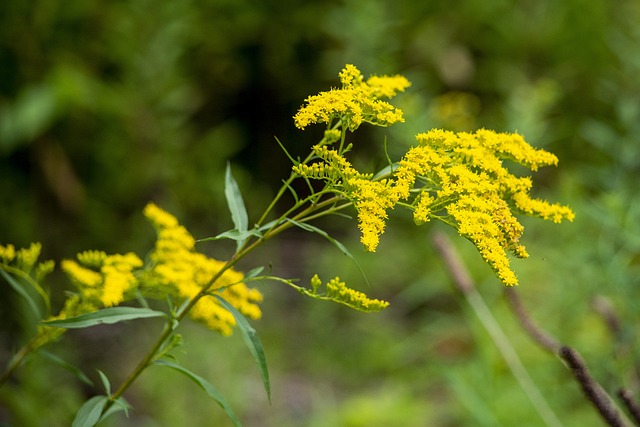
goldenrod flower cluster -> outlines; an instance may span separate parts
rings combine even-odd
[[[525,248],[520,242],[524,228],[513,215],[525,214],[560,223],[564,219],[572,221],[575,215],[568,207],[532,198],[529,194],[533,182],[527,177],[517,177],[502,165],[504,160],[511,160],[535,171],[544,166],[557,165],[558,158],[548,151],[533,148],[518,134],[499,133],[483,129],[473,133],[455,133],[438,129],[416,135],[418,145],[410,149],[383,179],[374,179],[373,175],[359,172],[345,158],[346,150],[339,151],[328,148],[329,137],[323,143],[312,147],[317,162],[296,164],[292,170],[303,177],[324,180],[331,191],[352,201],[358,213],[358,224],[361,231],[361,241],[367,250],[375,251],[385,227],[387,211],[398,205],[412,210],[416,224],[422,224],[434,218],[453,226],[461,235],[470,240],[505,285],[517,285],[517,279],[510,267],[507,251],[520,258],[528,257]],[[322,93],[316,97],[310,97],[295,117],[297,126],[313,122],[329,122],[337,117],[349,127],[356,115],[346,99],[352,92],[342,92],[340,96],[345,98],[332,107],[333,99]],[[347,66],[340,75],[344,87],[363,81],[362,77],[353,66]],[[324,104],[319,109],[320,98]],[[391,122],[379,122],[381,126]]]
[[[161,299],[168,297],[176,303],[196,297],[205,288],[210,287],[207,292],[218,294],[245,315],[256,320],[262,314],[257,304],[263,297],[256,289],[249,289],[242,281],[244,275],[230,268],[213,280],[226,263],[205,256],[195,250],[195,240],[187,230],[179,224],[176,218],[153,204],[148,204],[143,212],[154,226],[158,235],[154,250],[150,254],[147,265],[133,253],[111,255],[98,251],[88,251],[78,254],[77,260],[63,260],[62,268],[80,292],[68,300],[59,318],[74,316],[104,307],[114,306],[134,298],[137,291],[147,297]],[[224,335],[230,335],[235,322],[232,314],[222,307],[212,295],[206,295],[190,311],[190,316]]]
[[[90,307],[96,308],[115,306],[134,297],[134,291],[139,287],[139,282],[133,271],[143,268],[143,261],[133,253],[109,255],[103,252],[95,251],[90,251],[77,254],[78,261],[72,260],[63,260],[61,264],[62,269],[67,275],[80,293],[79,297],[86,309]]]
[[[337,302],[363,312],[375,312],[380,311],[389,306],[389,302],[381,300],[368,298],[364,293],[357,291],[346,286],[344,282],[340,281],[339,277],[336,277],[325,284],[326,292],[321,295],[318,291],[322,285],[322,281],[317,274],[312,277],[311,281],[312,293],[306,292],[307,295],[314,297]]]
[[[408,80],[402,76],[373,76],[366,80],[355,66],[348,64],[340,73],[342,88],[323,92],[307,98],[305,107],[301,108],[294,117],[296,126],[301,129],[313,123],[326,123],[327,127],[331,127],[334,120],[338,119],[352,131],[356,129],[364,122],[381,126],[387,126],[391,124],[404,121],[401,111],[382,99],[391,98],[399,92],[404,91],[410,84]]]
[[[145,272],[143,293],[154,294],[159,291],[181,299],[193,299],[205,288],[209,294],[217,294],[239,310],[244,315],[253,319],[261,318],[261,312],[257,303],[262,302],[262,295],[258,290],[249,288],[242,282],[243,274],[230,268],[217,277],[226,263],[209,257],[195,251],[195,240],[187,230],[172,216],[153,204],[148,204],[144,211],[145,216],[150,220],[156,229],[158,238],[155,248],[150,256],[152,268]],[[215,297],[209,295],[200,299],[190,312],[190,316],[224,335],[230,335],[236,323],[232,314],[220,305]]]
[[[6,245],[0,245],[0,268],[7,270],[15,269],[27,275],[33,274],[33,278],[36,282],[40,282],[45,276],[53,271],[55,265],[54,261],[49,260],[37,263],[42,248],[40,243],[33,243],[27,248],[23,248],[16,250],[14,246],[10,244]]]

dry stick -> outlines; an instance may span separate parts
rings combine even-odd
[[[614,427],[623,427],[626,425],[623,421],[619,412],[615,407],[611,400],[600,384],[591,376],[585,363],[579,353],[573,348],[563,345],[558,342],[547,333],[536,325],[532,320],[514,289],[507,289],[506,293],[511,306],[522,326],[529,334],[540,346],[562,358],[568,365],[575,378],[580,385],[585,395],[588,399],[595,407],[607,424]]]
[[[529,399],[548,426],[561,426],[562,424],[549,406],[527,371],[508,338],[476,289],[470,276],[458,256],[446,235],[437,232],[433,238],[434,244],[441,255],[453,279],[454,283],[464,296],[478,317],[498,348],[510,369]]]
[[[617,394],[622,401],[633,418],[636,425],[640,426],[640,407],[637,403],[633,398],[633,394],[631,391],[624,388],[620,388]]]

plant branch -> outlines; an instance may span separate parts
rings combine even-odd
[[[597,381],[591,376],[583,359],[577,351],[567,346],[561,346],[558,354],[568,365],[577,381],[578,381],[586,397],[591,401],[607,424],[613,427],[623,427],[626,425],[622,420],[620,413],[616,410],[608,396]]]
[[[624,388],[619,389],[617,394],[627,409],[629,413],[632,417],[636,425],[640,427],[640,406],[634,399],[633,393],[629,390]]]
[[[592,377],[587,368],[586,364],[577,350],[558,342],[545,331],[538,327],[532,320],[530,316],[524,307],[515,289],[507,289],[506,293],[511,306],[519,321],[524,330],[529,333],[532,339],[545,349],[557,355],[567,363],[574,377],[581,387],[585,396],[593,405],[608,425],[613,426],[625,426],[620,413],[616,408],[612,400],[599,383]]]
[[[435,233],[433,241],[453,279],[454,284],[463,295],[491,337],[521,387],[547,426],[561,426],[561,423],[544,398],[542,394],[535,384],[505,333],[476,289],[470,276],[446,235],[442,233]]]

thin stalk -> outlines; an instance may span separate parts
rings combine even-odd
[[[0,378],[0,387],[2,387],[13,374],[15,370],[19,367],[25,358],[28,354],[35,350],[37,341],[36,337],[30,341],[24,346],[12,357],[10,362],[2,376]]]
[[[103,410],[103,415],[110,408],[117,399],[121,397],[124,393],[135,381],[140,375],[153,361],[162,345],[172,336],[174,329],[172,326],[176,321],[179,324],[200,299],[209,294],[211,288],[215,283],[225,272],[236,264],[249,253],[271,238],[294,225],[290,222],[283,222],[282,224],[276,225],[259,238],[251,243],[247,243],[230,259],[225,264],[211,279],[193,299],[176,315],[175,319],[167,323],[158,339],[142,360],[139,363],[131,374],[110,397],[109,401],[105,406]],[[327,206],[336,203],[339,198],[335,197],[319,203],[314,204],[291,218],[297,221],[304,222],[330,214],[350,205],[350,203],[346,203],[340,206],[325,210],[321,212],[316,212]],[[273,203],[272,203],[268,209],[272,209]]]
[[[560,427],[562,424],[550,407],[532,379],[505,333],[476,289],[466,269],[457,255],[448,238],[443,233],[438,233],[432,238],[435,244],[452,276],[454,283],[461,292],[491,337],[514,376],[546,425],[554,427]]]

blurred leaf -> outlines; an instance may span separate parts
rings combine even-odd
[[[241,234],[246,232],[248,228],[248,217],[243,199],[239,187],[232,174],[230,165],[228,162],[225,174],[225,194],[232,219],[236,229]],[[237,240],[237,248],[239,249],[247,238],[246,237]]]
[[[94,396],[84,403],[78,412],[73,422],[72,427],[93,427],[100,421],[101,415],[105,405],[109,399],[105,396]]]
[[[264,269],[263,265],[259,267],[257,267],[251,270],[244,275],[244,278],[247,279],[253,278],[259,275]]]
[[[43,316],[39,307],[35,300],[32,297],[16,279],[11,275],[4,270],[0,269],[0,273],[13,289],[24,298],[27,304],[37,319],[41,319]]]
[[[111,386],[110,382],[108,378],[101,370],[97,369],[99,375],[104,388],[107,395],[111,395]]]
[[[128,418],[129,411],[131,405],[127,401],[122,398],[117,398],[113,403],[100,419],[100,421],[104,420],[111,415],[118,412],[123,411]]]
[[[42,84],[37,86],[30,86],[23,90],[13,105],[6,107],[0,116],[0,151],[9,151],[14,150],[15,146],[23,142],[29,142],[38,135],[48,128],[53,121],[56,114],[58,100],[54,89],[49,85]]]
[[[38,353],[43,356],[47,359],[57,364],[66,370],[70,372],[75,375],[78,379],[88,385],[92,386],[94,385],[92,381],[77,367],[69,363],[55,355],[49,352],[39,349]]]
[[[254,229],[242,231],[236,229],[232,229],[222,233],[215,236],[201,239],[197,240],[199,242],[212,241],[219,240],[224,238],[234,240],[241,242],[245,241],[249,236],[261,237],[262,235],[260,232]]]
[[[180,365],[165,359],[153,361],[153,364],[168,367],[177,371],[186,376],[198,385],[202,389],[222,407],[235,426],[240,427],[241,423],[228,403],[215,387],[206,380]]]
[[[114,324],[122,321],[156,317],[168,317],[165,313],[144,308],[128,307],[112,307],[81,315],[72,318],[49,321],[42,321],[44,325],[69,329],[90,327],[101,324]]]
[[[245,343],[256,361],[257,362],[268,399],[271,401],[270,394],[270,382],[266,359],[262,344],[254,328],[249,323],[245,317],[233,306],[217,294],[213,294],[225,308],[232,313],[242,333]]]
[[[373,178],[371,179],[374,181],[381,179],[381,178],[389,176],[392,172],[398,168],[399,164],[398,163],[394,163],[389,165],[388,165],[375,174]]]
[[[332,237],[327,233],[323,230],[309,224],[301,222],[288,218],[286,220],[303,229],[307,231],[315,233],[320,235],[328,240],[335,246],[344,254],[350,258],[354,263],[360,272],[366,284],[370,286],[368,279],[364,271],[357,261],[344,245],[340,242]]]

